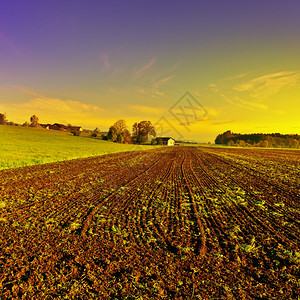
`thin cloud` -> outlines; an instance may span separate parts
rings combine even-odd
[[[156,100],[160,99],[165,96],[165,94],[163,90],[164,86],[168,85],[175,76],[171,75],[172,76],[167,76],[162,78],[158,80],[152,80],[145,85],[144,86],[138,85],[135,86],[134,91],[137,93],[147,97],[148,101],[150,96],[152,100]]]
[[[239,79],[244,77],[248,74],[247,73],[244,73],[240,74],[228,77],[223,80],[226,80],[227,81]]]
[[[13,104],[12,103],[11,108],[22,113],[27,115],[36,114],[43,116],[48,119],[63,118],[67,118],[81,120],[89,117],[94,116],[98,113],[104,110],[95,105],[85,104],[78,101],[72,100],[64,100],[57,98],[35,98],[26,102]]]
[[[102,52],[101,54],[100,52],[100,58],[102,62],[105,69],[106,70],[110,68],[111,66],[110,57],[110,53],[106,52]]]
[[[155,83],[155,86],[161,86],[167,83],[176,76],[172,75],[170,76],[168,76],[163,78],[159,80]]]
[[[19,86],[15,86],[13,87],[20,91],[26,94],[37,97],[42,98],[48,98],[46,97],[41,94],[35,92],[25,87]]]
[[[227,102],[231,104],[234,104],[234,101],[229,98],[231,97],[227,97],[224,93],[221,92],[219,87],[215,84],[213,83],[211,83],[208,85],[211,90],[217,94]]]
[[[239,106],[250,109],[255,110],[268,110],[269,108],[268,106],[262,103],[257,102],[253,100],[251,101],[245,100],[237,96],[237,97],[234,98],[233,102],[234,102]]]
[[[27,101],[19,103],[11,103],[4,106],[6,112],[11,116],[16,116],[20,119],[28,119],[31,115],[36,114],[40,118],[41,122],[56,122],[59,120],[68,120],[68,122],[73,123],[73,122],[80,123],[84,120],[92,120],[99,119],[100,114],[105,110],[96,105],[88,104],[75,100],[68,99],[66,100],[58,98],[50,97],[36,93],[35,92],[22,87],[18,88],[23,91],[23,92],[33,96],[33,98]]]
[[[156,116],[162,114],[164,111],[164,109],[160,108],[147,106],[141,105],[133,105],[129,106],[130,111],[132,111],[140,113],[144,113],[144,114]]]
[[[164,96],[164,92],[161,91],[161,89],[164,85],[169,84],[171,80],[176,76],[172,75],[163,78],[155,82],[152,87],[152,95],[161,96],[159,97]]]
[[[220,88],[215,84],[210,84],[209,87],[212,91],[219,95],[222,98],[228,103],[232,105],[235,105],[244,108],[252,110],[268,110],[269,108],[267,105],[259,102],[258,101],[262,99],[253,99],[245,100],[246,95],[242,97],[236,92],[238,91],[229,91],[230,94],[233,92],[233,95],[230,95],[227,93],[222,92]]]
[[[153,58],[143,66],[135,72],[135,77],[134,75],[135,79],[136,79],[140,78],[143,74],[144,72],[151,68],[152,64],[153,66],[156,61],[156,58],[155,57]]]
[[[210,90],[212,90],[214,92],[219,93],[220,91],[216,84],[214,83],[210,83],[208,86]]]
[[[231,86],[227,84],[221,88],[215,83],[210,83],[208,86],[210,90],[217,94],[224,99],[227,103],[252,110],[269,110],[269,106],[264,103],[263,104],[264,100],[274,95],[284,88],[289,87],[298,86],[300,82],[300,74],[297,72],[283,71],[281,72],[271,73],[248,80]],[[233,79],[239,79],[244,77],[248,74],[244,73],[233,77],[224,80]]]
[[[63,100],[63,99],[46,96],[31,90],[24,87],[17,86],[16,88],[21,91],[29,95],[34,96],[34,98],[26,102],[16,104],[12,104],[12,106],[17,107],[23,107],[24,109],[28,108],[30,109],[34,108],[40,111],[44,110],[48,112],[60,110],[64,112],[73,113],[88,113],[92,111],[99,112],[104,110],[96,105],[86,104],[76,100]]]
[[[188,127],[192,125],[197,124],[204,122],[209,121],[211,120],[209,116],[205,116],[205,117],[198,118],[197,120],[193,120],[191,119],[187,122],[180,122],[178,125],[186,127]]]
[[[238,120],[228,120],[230,121],[225,121],[213,122],[212,125],[221,125],[230,124],[238,122]]]
[[[214,117],[220,114],[219,113],[217,110],[216,110],[212,108],[210,108],[206,106],[207,107],[205,107],[209,116]]]
[[[300,81],[300,74],[296,72],[290,72],[284,71],[286,72],[281,72],[273,73],[258,77],[246,82],[236,85],[233,89],[238,92],[244,92],[249,93],[250,97],[256,98],[263,99],[275,94],[285,87],[289,87],[298,85]]]

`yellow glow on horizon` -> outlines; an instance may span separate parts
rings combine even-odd
[[[230,130],[240,133],[252,133],[256,132],[267,133],[275,132],[286,133],[300,133],[299,116],[300,82],[300,72],[294,71],[282,71],[255,75],[240,74],[209,83],[206,87],[190,91],[201,103],[209,114],[200,121],[193,122],[185,129],[167,110],[180,98],[181,94],[177,96],[165,96],[157,97],[151,93],[159,87],[164,95],[175,95],[174,85],[167,85],[162,88],[162,81],[167,82],[174,80],[172,76],[162,77],[166,80],[154,80],[154,88],[143,89],[143,99],[137,88],[125,90],[118,93],[108,91],[102,96],[103,100],[97,105],[83,101],[46,96],[23,87],[18,87],[18,93],[22,92],[26,100],[22,102],[13,101],[0,103],[0,112],[6,112],[8,120],[20,123],[28,121],[33,114],[37,115],[42,123],[60,123],[78,125],[88,129],[98,127],[103,131],[107,131],[109,127],[119,119],[124,119],[127,123],[129,131],[131,130],[132,124],[143,120],[150,120],[154,124],[162,117],[166,118],[174,129],[187,139],[214,140],[217,134]],[[151,94],[147,98],[147,91]]]

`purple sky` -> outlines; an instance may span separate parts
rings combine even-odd
[[[135,119],[152,118],[153,122],[167,111],[187,90],[201,99],[201,103],[210,111],[208,135],[200,125],[183,134],[196,139],[212,137],[224,128],[211,127],[212,123],[233,122],[237,128],[254,132],[256,124],[246,117],[248,111],[238,107],[242,100],[257,107],[270,107],[269,103],[257,103],[258,99],[252,99],[253,91],[247,90],[248,96],[235,95],[237,81],[226,84],[226,78],[242,78],[246,83],[261,77],[264,82],[265,75],[274,80],[273,74],[280,76],[292,76],[292,83],[296,85],[293,72],[299,72],[300,16],[300,1],[257,0],[231,1],[147,1],[35,0],[11,0],[2,2],[0,9],[0,110],[6,110],[9,119],[21,122],[29,118],[28,114],[37,112],[44,121],[78,122],[87,127],[101,127],[105,130],[113,120],[124,118],[131,122]],[[71,102],[96,108],[99,117],[87,113],[83,121],[70,113],[68,119],[55,112],[54,105],[59,104],[58,111],[65,107],[67,113]],[[52,115],[46,113],[42,103],[36,99],[52,102]],[[256,127],[265,126],[263,130],[270,131],[268,120],[261,118]],[[222,115],[222,110],[233,112],[234,116]],[[299,91],[294,89],[290,92],[296,100]],[[282,130],[291,131],[295,123],[291,123],[290,127]],[[257,111],[256,116],[266,112]],[[273,97],[278,101],[279,95]]]

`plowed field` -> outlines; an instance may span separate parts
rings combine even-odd
[[[230,149],[182,147],[168,147],[149,151],[135,151],[36,166],[0,171],[0,299],[297,299],[300,293],[299,271],[300,263],[299,239],[300,183],[300,151]]]

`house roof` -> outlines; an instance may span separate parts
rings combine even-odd
[[[67,129],[69,127],[63,124],[56,123],[52,125],[58,126],[58,127]]]
[[[82,128],[81,126],[71,126],[71,128],[70,126],[71,130],[78,130]]]
[[[157,137],[157,139],[162,139],[164,141],[168,141],[169,139],[176,140],[171,137]]]

